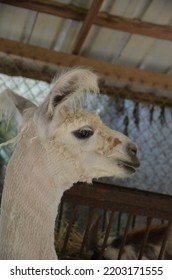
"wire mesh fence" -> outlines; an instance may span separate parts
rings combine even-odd
[[[128,90],[120,88],[120,94],[116,93],[115,97],[110,97],[104,94],[92,96],[88,97],[87,108],[90,110],[95,110],[107,125],[114,129],[126,134],[137,143],[139,150],[139,157],[142,165],[136,175],[128,179],[102,178],[100,181],[121,185],[168,194],[172,194],[172,174],[171,170],[172,162],[172,153],[171,149],[172,137],[172,110],[165,98],[162,98],[162,104],[158,105],[153,104],[151,99],[151,104],[140,102],[139,100],[135,101],[130,100],[130,96],[127,97]],[[19,58],[9,54],[4,56],[0,55],[1,59],[0,66],[0,87],[2,92],[5,88],[9,88],[21,95],[26,97],[36,104],[40,104],[48,93],[50,88],[48,81],[52,80],[54,74],[57,69],[55,66],[51,72],[48,64],[41,64],[35,60],[32,61],[32,67],[29,60]],[[125,99],[121,98],[123,90]],[[0,154],[3,158],[3,149]]]

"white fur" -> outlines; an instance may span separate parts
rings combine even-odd
[[[91,182],[93,178],[105,176],[126,176],[130,175],[128,171],[119,165],[119,161],[137,161],[136,157],[132,157],[128,154],[127,145],[132,143],[126,136],[105,126],[99,118],[93,113],[87,112],[80,108],[71,108],[71,100],[77,98],[86,91],[98,91],[97,78],[91,71],[82,69],[74,69],[61,76],[54,84],[50,93],[42,105],[38,108],[31,104],[32,108],[27,110],[24,114],[25,118],[18,136],[17,146],[11,158],[6,171],[6,175],[2,199],[0,227],[0,259],[57,259],[56,253],[54,247],[54,227],[57,209],[64,191],[71,187],[74,183],[80,181],[87,182]],[[83,140],[78,139],[71,133],[84,127],[91,127],[94,131],[94,135],[87,139]],[[11,93],[7,97],[8,104],[4,103],[7,108],[10,103],[10,113],[15,111],[15,105],[21,104],[19,95],[15,101]],[[53,106],[53,102],[54,98],[65,94],[67,95],[64,100]],[[119,140],[118,145],[112,145],[115,139]],[[19,111],[23,113],[24,109],[19,106]],[[4,107],[0,109],[4,112]],[[4,94],[2,99],[5,100]]]

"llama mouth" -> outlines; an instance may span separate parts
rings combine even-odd
[[[127,161],[122,161],[118,162],[118,165],[119,167],[124,169],[130,173],[135,173],[140,164],[138,160],[136,161],[131,162]]]

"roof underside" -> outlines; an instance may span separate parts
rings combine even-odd
[[[44,0],[26,1],[17,1],[3,0],[0,5],[0,37],[6,40],[10,40],[25,43],[24,48],[27,46],[34,46],[60,53],[68,54],[71,59],[66,63],[64,60],[64,67],[68,66],[85,63],[85,61],[77,60],[74,54],[78,57],[87,58],[106,63],[106,69],[111,69],[110,76],[116,83],[117,87],[126,86],[132,89],[136,86],[137,91],[141,91],[153,92],[171,97],[172,83],[169,79],[172,72],[172,54],[171,50],[172,44],[172,16],[171,12],[172,8],[172,1],[168,0],[160,1],[162,0],[127,0],[123,1],[117,0],[96,0],[84,1],[80,0],[66,1],[48,1]],[[1,41],[0,51],[4,52],[5,47],[12,54],[13,46],[10,50],[10,41],[3,47],[4,42]],[[107,71],[103,71],[104,66],[100,64],[95,70],[104,76],[108,76]],[[88,60],[87,64],[94,68],[94,61]],[[148,72],[148,76],[153,75],[151,81],[144,76]],[[30,58],[39,59],[33,52]],[[121,75],[120,66],[124,66]],[[136,73],[132,73],[133,69],[138,69]],[[167,99],[168,106],[172,101]],[[116,72],[112,76],[113,70],[113,66]],[[155,73],[160,73],[164,75],[159,76]],[[63,65],[63,61],[60,61],[60,65]],[[22,46],[16,46],[17,49]],[[129,96],[133,94],[129,92]],[[132,69],[125,68],[132,67]]]
[[[100,26],[94,25],[94,20],[80,50],[80,55],[88,57],[92,57],[112,63],[125,65],[135,67],[144,70],[149,70],[167,74],[171,74],[172,70],[171,62],[172,60],[172,54],[171,50],[172,44],[171,40],[163,40],[141,35],[134,34]],[[64,18],[62,17],[8,5],[1,4],[0,9],[0,33],[1,37],[53,50],[72,53],[81,27],[83,22]],[[139,0],[127,0],[123,1],[119,0],[96,1],[101,3],[99,12],[107,13],[111,15],[118,16],[127,19],[136,19],[144,22],[157,24],[171,26],[172,22],[172,2],[168,0],[160,1],[162,0]],[[51,3],[60,2],[68,7],[74,6],[79,7],[78,11],[82,11],[83,8],[88,10],[89,12],[92,1],[81,1],[41,1]],[[40,1],[0,1],[1,2],[13,3],[18,2],[17,6],[24,6],[24,2],[42,2]],[[36,9],[33,3],[32,7]]]

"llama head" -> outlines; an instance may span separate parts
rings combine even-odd
[[[75,106],[76,100],[82,98],[85,92],[91,91],[94,92],[98,92],[97,76],[90,71],[85,69],[72,69],[61,76],[54,84],[50,93],[44,102],[37,110],[34,116],[38,131],[38,136],[41,140],[43,145],[53,140],[53,145],[59,147],[59,146],[64,148],[66,157],[70,158],[77,163],[79,170],[82,174],[80,178],[87,178],[83,180],[89,181],[95,178],[107,176],[116,176],[123,177],[134,173],[139,166],[139,162],[136,155],[137,151],[137,147],[129,138],[118,132],[111,129],[102,123],[99,117],[95,114],[82,109]]]

